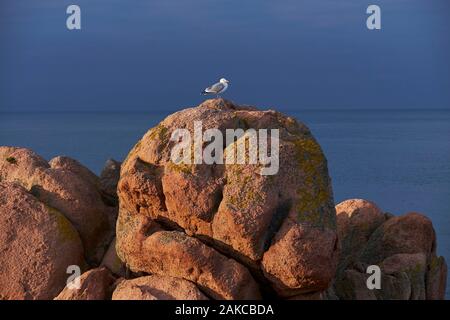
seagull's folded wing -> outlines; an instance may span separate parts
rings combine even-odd
[[[224,86],[221,82],[217,83],[206,89],[205,90],[206,92],[213,93],[217,93],[221,91],[224,87]]]

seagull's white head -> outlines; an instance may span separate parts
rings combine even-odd
[[[221,78],[220,81],[220,83],[224,84],[228,84],[230,82],[224,78]]]

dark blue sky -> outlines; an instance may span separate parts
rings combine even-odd
[[[328,0],[224,0],[218,1],[204,0],[0,0],[0,111],[40,111],[44,110],[67,111],[91,111],[173,110],[198,103],[203,99],[199,94],[204,87],[223,76],[232,82],[225,97],[240,103],[287,110],[343,108],[347,109],[450,108],[450,2],[446,0],[398,0],[394,1]],[[366,9],[369,4],[379,4],[382,10],[382,31],[369,31],[366,27]],[[66,30],[66,6],[77,3],[82,9],[82,31]]]

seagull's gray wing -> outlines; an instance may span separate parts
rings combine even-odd
[[[219,93],[222,89],[223,91],[224,86],[225,85],[219,82],[211,86],[206,89],[205,91],[211,93]]]

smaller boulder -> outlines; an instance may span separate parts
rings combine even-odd
[[[322,230],[318,228],[297,224],[290,225],[286,224],[279,231],[272,246],[264,255],[262,262],[262,266],[264,274],[272,283],[278,294],[285,297],[314,292],[319,292],[327,289],[335,274],[337,259],[337,237],[334,231],[327,229]]]
[[[169,276],[151,275],[129,280],[124,280],[119,283],[112,296],[112,300],[208,300],[208,298],[192,283],[186,280]]]
[[[60,293],[54,300],[106,300],[111,298],[112,290],[112,286],[115,280],[114,276],[110,272],[106,267],[102,267],[100,268],[92,269],[84,273],[80,277],[80,288],[71,288],[67,286]]]
[[[341,248],[341,257],[356,256],[362,250],[372,234],[381,224],[385,222],[385,217],[382,211],[373,203],[369,201],[361,199],[351,199],[341,202],[336,206],[337,224],[338,236],[340,240]]]
[[[361,256],[361,261],[370,264],[378,264],[390,256],[400,253],[411,254],[418,253],[422,253],[429,257],[435,253],[436,245],[436,235],[430,219],[419,213],[412,212],[399,216],[391,218],[381,225],[371,236]]]
[[[62,169],[67,170],[83,178],[84,180],[89,182],[93,185],[98,187],[100,183],[99,178],[91,171],[76,160],[65,156],[57,156],[49,161],[49,164],[52,169]]]
[[[427,268],[427,256],[423,253],[417,253],[415,254],[396,254],[386,258],[380,266],[384,274],[389,275],[395,275],[401,272],[405,273],[408,277],[411,288],[411,293],[408,299],[411,300],[424,300],[426,297],[426,282],[425,284]]]

